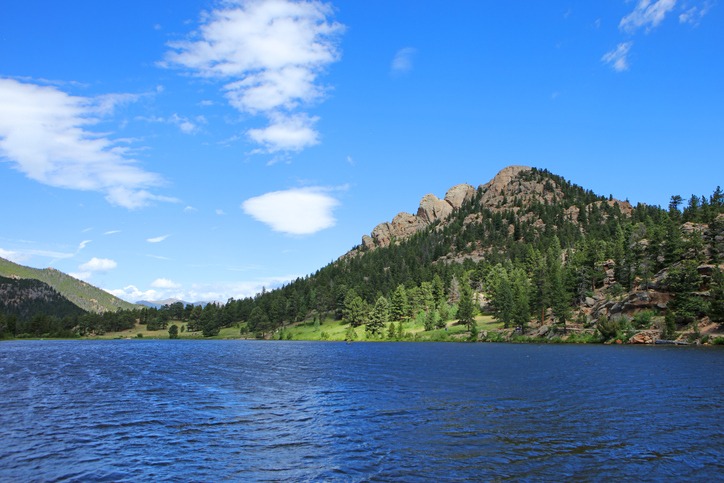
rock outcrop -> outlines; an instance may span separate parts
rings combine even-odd
[[[526,176],[533,168],[525,166],[510,166],[503,169],[490,181],[475,188],[469,184],[459,184],[449,189],[443,200],[432,194],[427,194],[422,199],[416,214],[400,213],[390,222],[381,223],[374,228],[371,234],[362,237],[362,246],[366,249],[373,249],[388,246],[392,243],[401,241],[437,222],[444,226],[447,219],[467,202],[473,200],[478,192],[480,205],[493,212],[509,210],[518,211],[521,206],[528,206],[535,202],[546,204],[554,203],[566,197],[560,185],[554,181],[541,181],[540,176]],[[611,199],[594,202],[597,204],[607,204],[613,207],[617,205],[623,214],[630,215],[633,209],[628,202]],[[529,213],[521,216],[521,221],[531,222],[536,228],[541,230],[545,228],[543,221],[535,218],[533,214]],[[574,222],[578,221],[580,210],[578,206],[571,206],[565,215]],[[466,218],[465,223],[482,221],[479,213],[473,213]],[[466,256],[474,258],[481,254],[472,253]],[[357,253],[355,249],[352,254]]]
[[[433,194],[427,194],[422,198],[416,215],[403,212],[395,216],[391,222],[385,222],[376,226],[370,235],[363,236],[362,245],[369,249],[388,246],[395,241],[404,240],[435,222],[444,220],[467,201],[471,200],[475,194],[475,188],[468,184],[460,184],[451,188],[442,200]]]

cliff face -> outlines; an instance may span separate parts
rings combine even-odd
[[[442,200],[433,194],[426,194],[422,199],[416,214],[402,212],[395,216],[391,222],[383,222],[376,226],[369,235],[363,235],[361,249],[368,250],[389,246],[392,242],[399,242],[406,239],[436,222],[443,228],[452,214],[466,203],[476,198],[476,194],[480,195],[477,201],[481,207],[494,211],[512,210],[518,212],[521,207],[527,207],[534,203],[551,204],[563,199],[566,195],[559,184],[541,181],[537,176],[527,176],[533,169],[525,166],[510,166],[503,169],[490,181],[475,188],[469,184],[460,184],[450,188]],[[606,202],[610,207],[617,206],[623,214],[630,215],[633,209],[628,202],[611,199],[607,201],[596,201],[597,206]],[[579,206],[571,206],[566,214],[572,222],[577,222],[580,210]],[[530,214],[522,214],[521,221],[533,221]],[[465,222],[480,222],[478,218],[470,219]]]

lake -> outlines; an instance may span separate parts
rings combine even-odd
[[[717,347],[671,347],[433,343],[357,343],[176,340],[121,340],[113,341],[13,341],[0,343],[0,481],[347,481],[576,480],[683,481],[720,480],[724,471],[724,349]]]

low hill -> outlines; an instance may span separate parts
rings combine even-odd
[[[82,309],[61,295],[49,285],[39,280],[0,277],[0,314],[15,317],[21,320],[30,320],[37,316],[51,316],[59,318],[79,316],[87,312]]]
[[[41,281],[51,287],[61,295],[85,311],[99,313],[124,309],[134,309],[136,306],[92,285],[52,268],[37,269],[17,264],[0,257],[0,276],[10,278],[29,279]]]

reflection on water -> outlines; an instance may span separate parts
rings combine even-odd
[[[724,437],[721,430],[724,352],[718,348],[639,347],[467,344],[261,342],[243,341],[176,341],[29,341],[0,343],[0,480],[138,481],[143,480],[209,481],[228,480],[438,481],[519,479],[650,480],[685,480],[718,479],[724,470]]]

